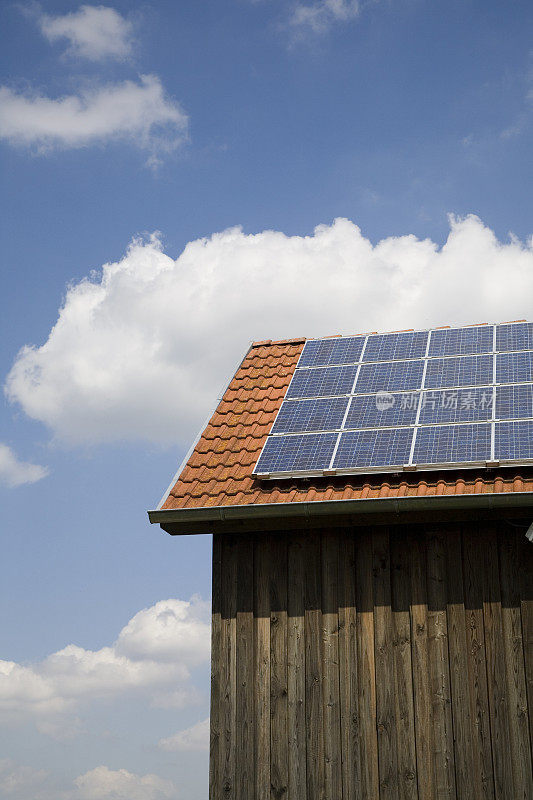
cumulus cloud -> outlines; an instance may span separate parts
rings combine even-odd
[[[183,662],[189,666],[194,666],[209,659],[210,647],[207,623],[210,615],[210,605],[196,596],[189,602],[176,600],[162,601],[150,608],[142,610],[136,614],[120,632],[115,647],[117,653],[132,660],[142,660],[148,656],[161,663]]]
[[[76,789],[72,796],[72,800],[162,800],[176,797],[176,788],[172,782],[161,778],[153,774],[142,776],[131,773],[124,769],[114,771],[104,766],[100,766],[78,777],[74,782]]]
[[[502,241],[474,215],[463,219],[451,218],[451,228],[444,246],[410,235],[387,238],[373,245],[353,222],[343,219],[317,227],[311,236],[288,236],[276,230],[247,235],[238,227],[189,243],[176,260],[165,254],[158,238],[133,242],[121,262],[106,264],[99,273],[69,287],[57,321],[44,344],[21,349],[7,377],[6,397],[22,406],[27,415],[48,425],[56,438],[73,444],[128,440],[188,444],[252,340],[325,335],[514,319],[528,316],[533,288],[533,241]]]
[[[20,765],[9,759],[0,759],[0,796],[6,800],[62,800],[160,800],[175,799],[178,795],[176,787],[172,781],[164,779],[154,774],[139,775],[123,769],[112,770],[105,766],[99,766],[79,776],[69,785],[61,784],[60,778],[44,770],[38,770],[28,766]]]
[[[159,77],[152,75],[143,75],[138,82],[128,80],[121,83],[100,86],[82,91],[78,94],[52,98],[36,93],[19,93],[6,86],[0,86],[0,137],[14,145],[31,147],[42,153],[54,148],[76,148],[119,140],[126,140],[138,147],[149,151],[154,159],[160,153],[169,152],[179,146],[186,139],[188,118],[178,103],[166,95]]]
[[[299,32],[311,31],[315,33],[325,33],[335,22],[345,22],[353,19],[360,14],[360,5],[359,0],[321,0],[311,5],[297,3],[293,10],[290,20],[291,27]]]
[[[209,748],[210,728],[210,720],[207,718],[186,729],[183,730],[170,737],[161,739],[157,745],[163,750],[172,752],[179,751],[204,751]]]
[[[135,615],[123,629],[112,645],[93,651],[72,644],[34,664],[24,665],[9,661],[0,661],[0,718],[7,722],[30,718],[35,721],[40,731],[56,736],[59,730],[77,723],[71,718],[84,702],[108,698],[116,698],[136,692],[150,698],[152,704],[182,706],[197,699],[198,694],[191,682],[190,669],[209,660],[209,607],[196,597],[188,601],[173,599],[159,602]]]
[[[49,475],[48,468],[19,460],[11,448],[0,442],[0,484],[11,488],[26,484],[34,483]]]
[[[67,52],[71,55],[97,61],[109,58],[122,60],[131,54],[133,28],[132,24],[113,8],[100,5],[96,6],[82,5],[78,10],[62,15],[51,15],[36,11],[35,16],[42,33],[51,43],[66,40],[69,46]]]

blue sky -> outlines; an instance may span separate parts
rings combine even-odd
[[[0,796],[22,800],[206,798],[205,722],[208,714],[208,602],[210,594],[210,537],[171,538],[146,522],[146,509],[154,507],[251,339],[530,318],[533,288],[532,203],[533,60],[531,3],[409,0],[237,0],[155,2],[1,4],[0,156],[2,160],[2,267],[1,362],[4,396],[0,420],[0,484],[3,554],[0,570],[2,644],[0,652]],[[109,679],[109,662],[120,679]]]

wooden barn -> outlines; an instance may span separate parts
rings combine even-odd
[[[213,570],[210,800],[533,800],[533,543],[525,536],[533,521],[533,324],[513,324],[316,340],[261,341],[252,345],[158,510],[149,514],[169,534],[213,534]]]

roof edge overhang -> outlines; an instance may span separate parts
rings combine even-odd
[[[533,507],[533,492],[502,492],[496,493],[391,497],[349,500],[309,501],[282,503],[258,504],[153,510],[148,512],[150,523],[159,523],[165,530],[168,525],[181,529],[175,531],[186,533],[185,526],[189,523],[210,523],[215,529],[218,524],[245,521],[284,520],[300,518],[306,519],[344,515],[358,516],[391,514],[397,517],[419,512],[484,511],[504,511],[508,509],[527,509]]]

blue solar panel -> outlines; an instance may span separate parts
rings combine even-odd
[[[441,464],[461,462],[477,462],[491,460],[491,424],[474,424],[472,425],[454,425],[423,427],[418,429],[414,451],[414,464]]]
[[[533,420],[527,421],[505,422],[496,423],[495,428],[495,458],[501,460],[520,459],[533,459]]]
[[[344,366],[342,367],[316,368],[302,370],[297,369],[286,396],[288,398],[305,398],[348,395],[351,391],[357,371],[357,366]]]
[[[395,429],[352,431],[341,434],[339,446],[334,461],[333,468],[342,469],[372,467],[399,466],[408,463],[413,432],[413,428],[397,428]]]
[[[268,438],[255,470],[258,473],[263,473],[328,469],[338,436],[336,433],[324,433],[287,436],[276,436]]]
[[[497,327],[497,350],[501,352],[533,349],[533,323],[516,323],[514,324],[501,325]]]
[[[405,333],[372,335],[368,337],[367,345],[365,349],[363,361],[385,361],[418,358],[423,358],[426,352],[428,332],[409,332]]]
[[[533,352],[515,352],[511,353],[498,354],[497,359],[496,382],[500,384],[511,383],[520,383],[533,381]]]
[[[305,344],[293,378],[255,471],[268,474],[318,472],[328,469],[334,457],[334,469],[350,471],[398,470],[408,463],[413,448],[413,464],[425,469],[454,465],[482,463],[493,458],[509,461],[533,458],[533,323],[511,323],[506,325],[485,326],[311,340]],[[495,439],[497,453],[490,452]]]
[[[355,389],[355,393],[374,393],[380,391],[390,391],[416,389],[421,387],[424,361],[407,361],[403,362],[392,362],[376,364],[362,364]]]
[[[315,399],[309,400],[294,400],[285,402],[282,406],[272,429],[272,433],[295,433],[309,431],[322,431],[340,429],[349,400],[346,396],[342,398]]]
[[[365,338],[364,336],[353,337],[337,338],[321,340],[311,340],[306,342],[298,366],[301,367],[307,367],[323,365],[334,365],[355,363],[359,361]]]
[[[525,385],[502,386],[496,388],[496,419],[512,419],[533,417],[533,384],[527,384]]]
[[[402,393],[391,394],[386,391],[375,395],[356,396],[352,400],[345,424],[345,429],[358,428],[395,427],[415,424],[417,411],[420,396],[420,392]]]
[[[433,391],[423,392],[419,422],[421,424],[486,421],[491,419],[493,402],[493,387],[469,389],[448,389],[441,391]]]
[[[428,360],[425,382],[425,388],[442,388],[493,384],[493,358],[490,354],[480,356],[469,356],[454,358]]]
[[[456,329],[441,329],[432,331],[429,352],[429,356],[441,356],[462,355],[493,352],[493,326],[476,326]]]

